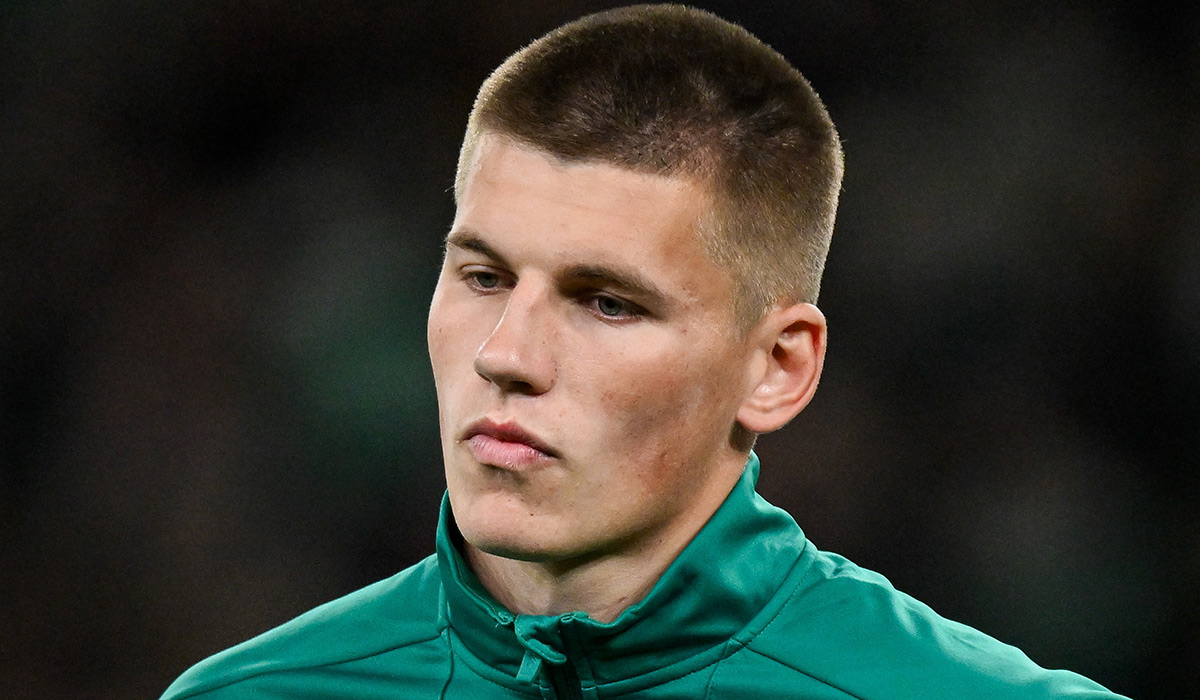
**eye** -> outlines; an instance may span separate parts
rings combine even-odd
[[[473,268],[463,271],[462,276],[468,286],[478,291],[490,291],[501,287],[503,283],[503,279],[499,273],[486,269]]]
[[[642,314],[642,310],[634,304],[616,297],[602,294],[597,294],[591,298],[591,305],[602,317],[613,319],[619,319],[636,318]]]

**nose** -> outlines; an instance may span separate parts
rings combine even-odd
[[[508,294],[507,302],[501,317],[476,353],[474,368],[478,375],[495,385],[503,392],[530,395],[544,394],[553,386],[556,376],[556,367],[553,355],[554,333],[547,295],[533,283],[522,280]]]

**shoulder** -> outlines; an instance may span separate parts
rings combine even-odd
[[[398,574],[311,610],[284,624],[248,641],[214,655],[189,669],[167,689],[161,700],[201,697],[239,698],[238,687],[248,681],[264,677],[299,673],[307,670],[360,661],[408,647],[431,643],[439,637],[442,627],[441,583],[435,558],[431,556]]]
[[[895,589],[882,575],[857,566],[839,555],[817,550],[809,543],[790,587],[780,593],[787,598],[760,633],[747,643],[746,649],[784,668],[858,698],[1007,698],[1018,699],[1063,698],[1095,700],[1119,698],[1084,677],[1065,671],[1049,671],[1037,665],[1018,649],[965,625],[941,617],[928,606]]]

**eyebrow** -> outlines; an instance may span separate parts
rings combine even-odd
[[[647,277],[633,270],[619,269],[608,265],[598,264],[576,264],[568,267],[558,275],[562,279],[576,282],[584,282],[594,285],[619,290],[636,298],[642,304],[656,305],[661,309],[669,306],[670,296]],[[475,252],[493,260],[506,267],[510,265],[503,255],[482,239],[480,235],[469,229],[456,229],[449,233],[444,244],[447,250],[452,247]]]
[[[447,250],[453,247],[475,252],[492,259],[503,265],[507,265],[505,258],[497,251],[489,245],[477,234],[469,229],[455,229],[447,235],[444,246]]]
[[[660,310],[668,304],[669,296],[647,278],[633,271],[617,269],[606,265],[586,264],[569,266],[564,272],[564,278],[572,280],[584,281],[597,286],[619,290],[634,297],[639,303],[657,306]]]

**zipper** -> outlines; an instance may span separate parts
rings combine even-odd
[[[549,676],[556,700],[583,700],[582,688],[574,665],[569,661],[559,665],[548,665]]]

